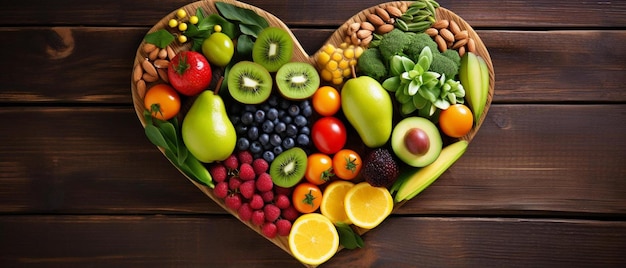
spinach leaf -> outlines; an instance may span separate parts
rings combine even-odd
[[[265,28],[269,26],[269,23],[262,17],[253,11],[249,9],[241,8],[228,3],[220,2],[216,2],[216,7],[224,17],[230,20],[241,22],[243,24],[252,25],[256,25],[262,28]]]

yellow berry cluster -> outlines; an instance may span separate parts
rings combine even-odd
[[[178,30],[182,32],[186,31],[188,27],[187,22],[193,24],[195,24],[194,25],[198,23],[199,19],[198,17],[194,15],[190,16],[186,23],[185,21],[183,21],[187,16],[187,14],[185,10],[181,8],[181,9],[177,10],[175,17],[176,15],[176,17],[169,20],[167,25],[171,28],[177,28]],[[187,42],[187,36],[186,36],[182,33],[178,35],[177,39],[180,43],[184,43]]]
[[[320,71],[320,75],[323,80],[336,85],[342,84],[344,80],[352,75],[352,67],[356,66],[357,60],[363,52],[363,48],[359,46],[355,46],[345,42],[336,47],[330,43],[324,46],[318,55],[317,60],[317,64]]]

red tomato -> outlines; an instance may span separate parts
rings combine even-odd
[[[342,179],[346,180],[350,180],[355,178],[359,173],[361,169],[362,165],[361,157],[355,151],[348,149],[342,149],[333,156],[333,170],[336,176]]]
[[[333,170],[332,161],[331,157],[325,154],[319,153],[315,153],[308,156],[305,177],[308,181],[314,184],[319,185],[326,183],[334,175]]]
[[[144,108],[151,112],[152,117],[163,120],[168,120],[172,118],[177,115],[180,109],[181,105],[181,101],[179,96],[177,92],[170,86],[166,84],[158,84],[153,86],[149,89],[144,97]]]
[[[323,116],[331,116],[337,113],[341,106],[340,94],[336,89],[330,86],[323,86],[318,89],[312,97],[312,105],[315,111],[319,114]]]
[[[441,111],[439,118],[439,125],[443,133],[450,137],[457,138],[461,137],[467,134],[471,129],[473,125],[473,117],[472,113],[468,107],[462,104],[453,104],[448,109]]]
[[[343,148],[346,142],[347,138],[346,129],[344,124],[338,118],[334,117],[323,117],[315,122],[312,128],[311,135],[313,143],[320,152],[327,154],[333,154],[337,152]]]
[[[198,94],[209,86],[212,79],[212,71],[208,61],[203,54],[193,51],[181,51],[171,61],[168,67],[168,78],[172,86],[180,93],[187,96],[193,96]]]
[[[322,198],[322,192],[319,187],[313,184],[307,182],[303,182],[296,186],[293,192],[292,199],[292,203],[296,210],[302,213],[309,213],[313,212],[318,209],[321,204]]]

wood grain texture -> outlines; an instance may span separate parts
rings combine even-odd
[[[343,250],[323,267],[626,267],[626,168],[623,163],[626,158],[626,51],[626,1],[538,0],[512,1],[475,0],[461,1],[439,0],[440,5],[455,12],[474,27],[489,50],[496,73],[494,104],[464,156],[441,178],[379,226],[365,235],[366,248],[352,251]],[[0,115],[4,120],[0,136],[0,267],[303,267],[297,261],[233,217],[203,194],[171,165],[146,138],[132,106],[129,79],[136,50],[146,32],[165,15],[194,1],[171,0],[159,1],[55,1],[53,5],[43,5],[39,0],[1,1],[0,33],[5,41],[0,46]],[[369,0],[328,1],[324,0],[284,1],[252,0],[243,1],[273,14],[288,25],[308,53],[312,56],[340,25],[361,10],[385,2]]]
[[[568,215],[626,215],[626,167],[622,164],[626,156],[626,114],[623,105],[496,105],[488,115],[483,127],[462,158],[434,184],[398,212],[404,214],[471,214],[480,215],[499,214],[549,215],[553,213]],[[13,119],[16,123],[10,128],[0,128],[0,212],[8,213],[169,213],[225,213],[222,209],[210,201],[180,174],[146,139],[132,108],[0,108],[0,116]]]
[[[148,28],[44,28],[0,28],[0,34],[11,40],[24,40],[24,43],[6,42],[0,52],[0,58],[13,64],[0,64],[0,103],[107,103],[128,104],[132,103],[129,84],[135,52]],[[495,68],[496,80],[494,102],[541,103],[570,102],[626,102],[626,91],[622,89],[626,82],[626,50],[622,49],[622,44],[626,43],[626,31],[587,31],[583,30],[567,31],[490,31],[477,31],[488,48]],[[331,30],[293,29],[294,34],[309,54],[314,54],[332,34]],[[31,77],[36,75],[37,79],[13,79],[17,77]]]
[[[440,0],[441,5],[454,11],[475,27],[541,27],[545,28],[564,27],[626,27],[626,1],[595,1],[571,0],[546,1],[536,0],[514,1],[499,1],[495,3],[489,0],[460,1]],[[40,2],[33,0],[5,1],[0,4],[0,9],[4,11],[4,16],[0,17],[0,25],[25,25],[29,26],[46,25],[75,25],[98,26],[104,25],[131,26],[150,26],[158,22],[160,18],[178,8],[195,1],[170,0],[158,2],[143,0],[129,2],[124,0],[104,1],[82,1],[78,2],[69,0],[56,1],[54,5],[40,5]],[[287,2],[260,0],[243,1],[274,14],[290,26],[325,27],[338,26],[348,18],[361,10],[388,1],[372,0],[348,0],[340,1],[318,0],[292,1]],[[332,7],[333,16],[328,15],[328,7]]]
[[[197,216],[185,217],[171,216],[5,216],[0,218],[0,228],[3,232],[3,237],[0,241],[0,264],[4,267],[224,267],[303,267],[297,261],[229,216],[211,217]],[[626,256],[622,254],[626,244],[626,226],[625,222],[581,220],[502,218],[391,217],[375,230],[366,233],[365,238],[368,242],[364,248],[355,250],[343,250],[321,267],[508,267],[550,267],[559,266],[582,267],[618,267],[626,265]]]

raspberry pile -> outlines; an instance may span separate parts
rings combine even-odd
[[[268,172],[269,164],[264,158],[255,158],[249,150],[235,152],[224,161],[211,164],[209,170],[216,184],[213,190],[216,197],[223,199],[226,207],[234,211],[242,221],[249,222],[261,228],[261,232],[270,239],[278,236],[287,236],[291,229],[292,223],[300,214],[291,203],[289,196],[289,190],[274,185],[271,177]]]

